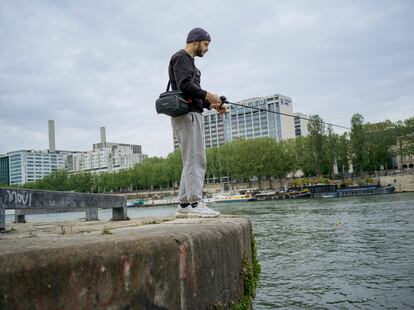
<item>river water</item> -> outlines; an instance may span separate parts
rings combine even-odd
[[[333,198],[241,203],[215,204],[211,206],[224,214],[242,215],[251,218],[257,243],[258,255],[262,271],[253,309],[414,309],[414,193],[387,195]],[[170,215],[174,213],[174,207],[128,208],[128,214],[131,218]],[[85,213],[72,213],[53,215],[37,215],[27,216],[28,220],[36,221],[55,220],[59,217],[66,220],[83,217]],[[100,218],[110,218],[110,210],[100,211]]]

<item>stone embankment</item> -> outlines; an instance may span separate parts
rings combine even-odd
[[[372,177],[375,181],[379,179],[382,185],[395,184],[396,188],[396,192],[414,192],[414,171],[408,171],[406,172],[400,173],[393,175],[392,174],[387,176]],[[130,199],[152,197],[176,196],[179,191],[167,190],[151,190],[150,192],[146,191],[141,191],[127,194]],[[262,189],[290,187],[291,179],[283,179],[281,180],[273,180],[272,182],[266,181],[262,181],[261,184]],[[248,183],[234,183],[227,186],[227,190],[234,192],[250,188],[259,188],[258,182],[252,182]],[[205,184],[203,191],[207,195],[215,195],[223,192],[223,184],[217,183],[215,184]],[[357,177],[353,179],[357,184]]]
[[[252,246],[251,225],[249,219],[229,216],[212,219],[183,219],[167,218],[113,222],[109,221],[11,224],[5,232],[0,234],[0,309],[200,309],[211,308],[226,309],[238,302],[243,296],[243,258],[252,259]]]
[[[379,177],[380,181],[382,185],[392,184],[395,185],[396,191],[397,192],[414,192],[414,173],[410,173],[405,173],[400,174],[396,175],[384,176]]]

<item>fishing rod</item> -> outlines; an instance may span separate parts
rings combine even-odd
[[[220,98],[222,102],[222,104],[231,104],[231,105],[243,107],[265,112],[277,114],[295,118],[303,119],[312,122],[316,122],[324,124],[341,128],[349,130],[351,130],[351,128],[326,122],[313,120],[312,119],[300,116],[296,116],[291,114],[265,109],[258,108],[256,107],[248,106],[236,103],[230,102],[229,102],[225,96],[220,96]]]

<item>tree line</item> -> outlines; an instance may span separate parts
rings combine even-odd
[[[293,176],[299,169],[307,177],[315,176],[332,178],[337,177],[349,177],[349,168],[352,163],[354,176],[381,170],[393,169],[392,157],[414,154],[414,118],[396,122],[386,121],[374,124],[364,123],[363,115],[355,114],[351,120],[351,133],[336,134],[330,126],[325,126],[321,117],[317,115],[312,115],[308,124],[309,135],[281,141],[277,141],[271,138],[261,138],[249,140],[237,140],[218,147],[206,149],[207,167],[206,178],[220,180],[224,178],[233,181],[248,181],[254,178],[260,182],[266,180],[282,179],[289,175]],[[124,192],[136,190],[173,188],[179,183],[182,167],[180,150],[176,150],[164,158],[160,157],[150,157],[131,169],[117,172],[96,174],[88,172],[70,174],[64,170],[59,170],[36,182],[23,184],[23,188],[47,189],[51,190],[101,193],[108,192]]]

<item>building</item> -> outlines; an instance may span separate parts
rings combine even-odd
[[[55,128],[53,119],[48,121],[49,141],[49,150],[20,150],[9,152],[7,153],[9,174],[9,185],[20,185],[29,182],[33,182],[41,179],[53,172],[63,167],[64,160],[64,156],[72,152],[55,150]]]
[[[237,139],[251,139],[263,137],[271,137],[278,141],[295,137],[295,127],[293,117],[264,111],[257,110],[257,109],[268,110],[293,115],[292,102],[291,98],[278,94],[269,96],[247,99],[237,103],[244,106],[229,105],[229,109],[224,115],[220,115],[214,110],[207,110],[203,113],[204,121],[204,126],[205,144],[206,148],[210,147],[219,146]],[[178,148],[178,143],[174,136],[174,147]]]
[[[294,118],[295,132],[295,136],[307,136],[309,133],[308,129],[308,125],[309,121],[307,120],[309,116],[301,113],[294,113],[295,117]]]
[[[206,110],[203,114],[204,120],[204,128],[205,146],[206,148],[219,146],[225,144],[224,118],[224,116],[220,115],[214,110]]]
[[[9,157],[6,155],[0,155],[0,186],[1,184],[5,185],[9,185]]]
[[[414,153],[412,148],[412,144],[414,141],[414,132],[404,137],[399,138],[401,144],[396,144],[391,147],[391,149],[395,155],[392,160],[394,168],[402,171],[405,170],[414,170]]]
[[[414,155],[412,154],[408,154],[406,155],[401,155],[403,156],[398,155],[393,158],[394,166],[398,168],[397,169],[401,170],[405,170],[410,169],[410,170],[414,169]]]
[[[20,150],[16,151],[10,152],[7,153],[9,160],[9,185],[18,185],[39,180],[62,167],[64,162],[64,155],[72,153],[67,151],[34,150]]]
[[[238,103],[245,107],[229,105],[229,111],[224,116],[224,123],[225,141],[230,142],[237,139],[251,139],[263,137],[271,137],[278,141],[295,137],[294,126],[294,121],[292,117],[279,114],[256,110],[251,108],[255,108],[293,115],[292,103],[292,99],[288,97],[277,94],[269,96],[247,99]]]
[[[146,154],[142,154],[142,150],[141,145],[136,145],[130,144],[106,142],[105,128],[101,126],[101,142],[93,144],[93,150],[86,152],[78,152],[66,155],[64,167],[69,172],[79,172],[84,171],[100,173],[101,172],[112,172],[132,168],[137,164],[141,163],[147,156]]]

